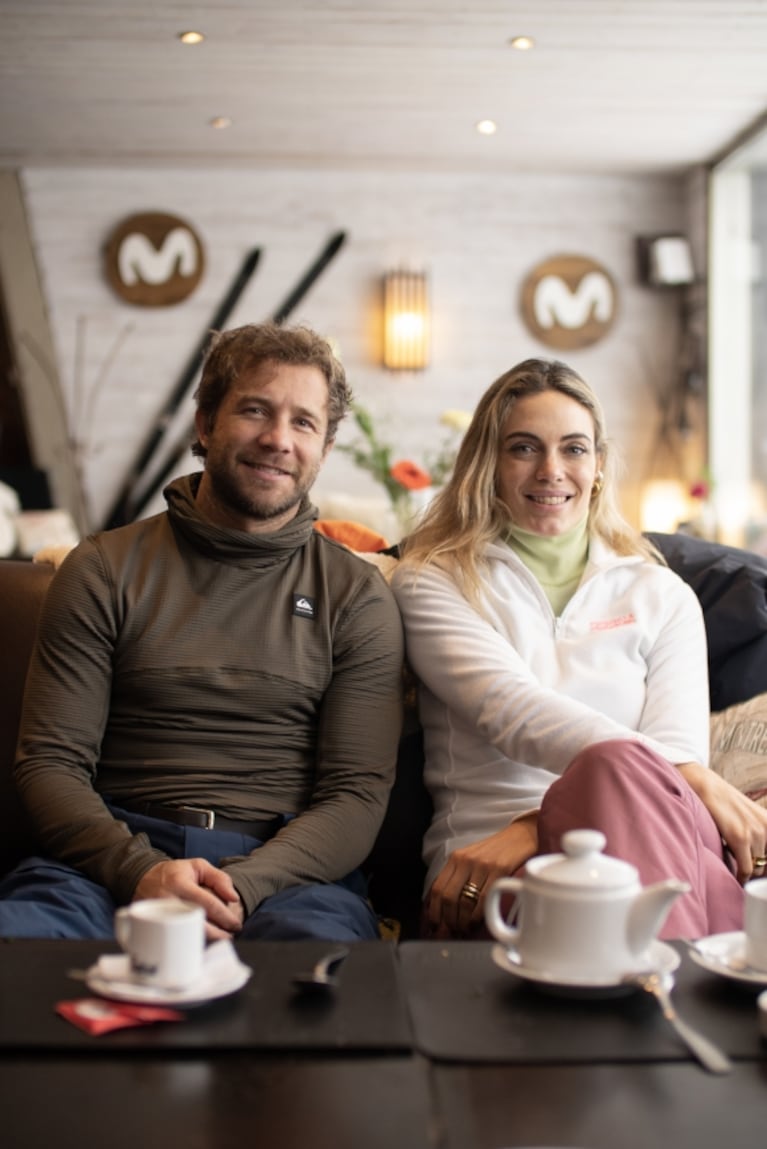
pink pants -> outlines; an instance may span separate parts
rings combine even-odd
[[[743,890],[726,861],[722,840],[711,815],[675,767],[637,741],[613,740],[592,745],[576,756],[562,777],[552,784],[543,799],[538,821],[539,853],[559,852],[562,834],[571,829],[599,829],[607,838],[605,853],[632,863],[638,870],[642,886],[672,877],[688,882],[692,890],[675,901],[658,936],[662,938],[690,938],[743,929]]]

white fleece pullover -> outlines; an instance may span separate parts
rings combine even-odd
[[[434,802],[434,817],[424,842],[428,889],[453,850],[493,834],[524,813],[537,809],[547,788],[585,746],[614,738],[638,738],[672,763],[695,761],[708,766],[709,722],[706,637],[700,604],[693,590],[671,570],[636,556],[620,557],[593,539],[581,583],[560,617],[556,618],[540,584],[506,543],[489,545],[481,614],[471,606],[450,575],[433,566],[415,572],[405,561],[399,564],[391,583],[405,624],[408,659],[420,682],[419,707],[425,735],[425,778]]]

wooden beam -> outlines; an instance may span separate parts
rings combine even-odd
[[[19,392],[35,465],[47,473],[55,507],[69,511],[80,533],[86,533],[89,527],[78,468],[71,449],[65,404],[60,385],[55,353],[22,192],[16,171],[0,171],[0,284],[12,357],[17,371]]]

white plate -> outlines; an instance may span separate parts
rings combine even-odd
[[[501,969],[523,979],[537,984],[553,992],[570,995],[597,997],[633,993],[638,987],[630,982],[624,981],[622,977],[590,980],[581,978],[569,979],[547,971],[525,967],[514,949],[507,949],[498,943],[492,950],[492,958]],[[663,974],[670,974],[678,968],[681,959],[677,951],[665,943],[655,940],[648,948],[645,962],[634,970],[626,971],[627,978],[631,973],[654,971]]]
[[[98,963],[87,970],[85,980],[91,991],[109,999],[135,1003],[174,1006],[187,1006],[200,1005],[233,993],[242,988],[250,978],[252,970],[238,960],[227,962],[226,967],[222,968],[214,963],[190,986],[181,990],[171,990],[147,985],[131,980],[127,956],[124,960],[125,977],[117,976],[116,960],[111,962],[111,976],[105,977]]]
[[[759,971],[745,964],[745,934],[741,931],[709,935],[690,944],[690,957],[700,966],[711,972],[738,982],[755,986],[767,984],[767,971]]]

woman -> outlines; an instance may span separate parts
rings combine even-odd
[[[420,708],[426,743],[426,781],[434,801],[434,817],[423,846],[428,867],[424,912],[429,934],[442,937],[468,935],[482,926],[485,892],[497,877],[515,872],[534,854],[558,851],[563,831],[581,827],[601,829],[607,836],[606,852],[636,864],[644,884],[672,876],[688,881],[692,890],[674,904],[660,936],[696,936],[742,928],[742,887],[766,852],[767,813],[708,768],[709,715],[705,630],[697,597],[616,510],[612,458],[600,405],[588,385],[563,363],[530,359],[503,374],[482,397],[458,454],[453,476],[406,543],[392,584],[404,619],[410,663],[420,681]]]

